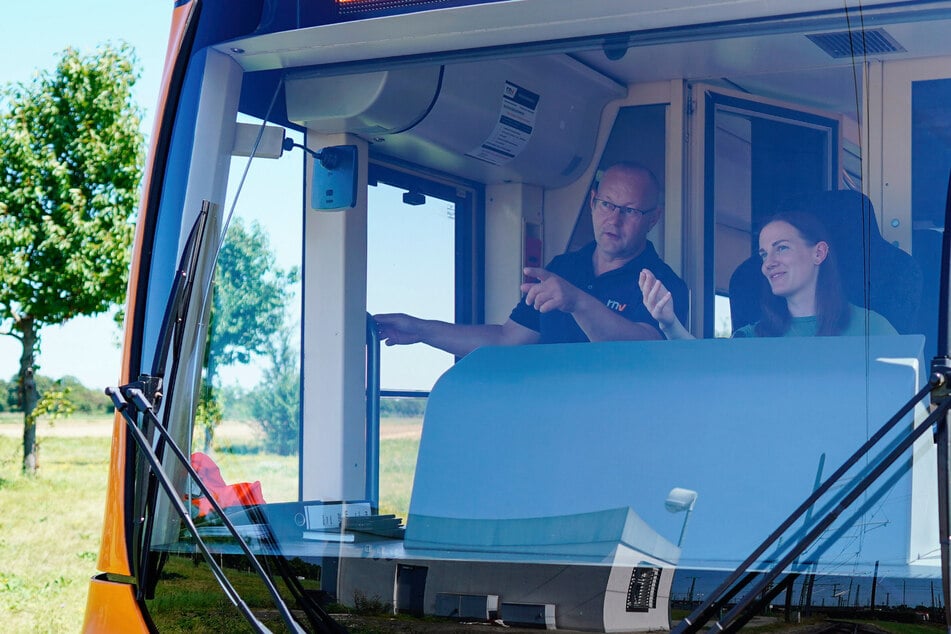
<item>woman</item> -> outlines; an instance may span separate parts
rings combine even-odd
[[[889,322],[876,312],[864,310],[847,302],[843,293],[835,254],[830,248],[825,227],[815,216],[802,212],[785,212],[773,217],[762,229],[759,236],[759,254],[762,260],[761,270],[770,287],[761,300],[763,318],[755,324],[742,327],[733,333],[733,337],[850,336],[897,334]],[[644,303],[668,339],[693,338],[674,314],[670,292],[648,271],[643,269],[639,278]]]

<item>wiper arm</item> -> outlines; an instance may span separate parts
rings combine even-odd
[[[294,618],[268,575],[256,557],[190,463],[188,459],[156,417],[152,409],[152,404],[139,387],[128,387],[124,389],[107,388],[106,393],[113,401],[117,410],[122,414],[136,444],[149,463],[152,473],[165,492],[171,504],[194,538],[220,586],[231,601],[241,612],[254,629],[261,634],[270,633],[269,629],[256,618],[224,573],[200,535],[196,526],[184,504],[177,494],[171,479],[162,467],[161,460],[151,447],[148,439],[137,424],[136,417],[141,414],[149,421],[201,491],[249,560],[270,594],[278,610],[289,629],[298,634],[306,634]],[[130,400],[135,412],[130,411]]]

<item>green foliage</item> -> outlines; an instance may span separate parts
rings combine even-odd
[[[264,434],[263,443],[266,450],[282,455],[290,455],[297,452],[299,439],[300,397],[300,378],[297,352],[290,343],[290,331],[283,327],[273,341],[268,353],[272,364],[265,372],[261,382],[250,395],[252,417]]]
[[[102,390],[87,388],[76,377],[66,376],[55,382],[68,389],[67,400],[71,405],[76,413],[89,414],[111,414],[113,410],[113,404],[109,398],[105,396]],[[38,385],[41,379],[48,381],[47,377],[38,377]],[[40,391],[41,396],[45,393],[41,386]]]
[[[381,416],[388,416],[410,418],[415,418],[422,417],[426,406],[426,398],[414,398],[391,397],[380,399],[380,410]]]
[[[42,440],[41,473],[36,478],[20,475],[20,438],[0,435],[0,483],[3,499],[3,511],[0,515],[0,619],[3,632],[61,632],[76,631],[82,623],[90,577],[96,570],[96,554],[99,550],[109,458],[110,438],[66,438],[46,435]],[[57,426],[68,427],[71,420]]]
[[[57,380],[39,374],[36,378],[37,389],[41,402],[49,390],[58,390],[62,392],[64,401],[71,407],[73,412],[81,414],[111,414],[113,410],[113,404],[101,391],[88,388],[81,383],[76,377],[67,376]],[[9,381],[0,380],[0,411],[19,412],[23,411],[16,384],[17,379],[14,377]]]
[[[90,576],[96,573],[96,554],[99,549],[109,462],[110,439],[106,433],[96,437],[59,437],[57,433],[70,427],[71,420],[45,431],[42,447],[42,469],[38,477],[23,477],[19,467],[19,438],[0,434],[0,488],[3,498],[0,525],[0,617],[3,632],[74,632],[83,619]],[[169,599],[158,618],[163,618],[161,631],[200,631],[231,632],[230,625],[240,622],[240,616],[222,624],[211,604],[221,605],[221,612],[236,613],[205,566],[195,566],[189,558],[176,567],[170,559],[157,590],[156,600]],[[228,482],[261,480],[267,502],[297,500],[298,460],[260,453],[219,455],[215,458]],[[406,422],[383,421],[381,483],[383,498],[408,500],[419,432],[408,444],[403,437],[396,446],[385,431],[391,424],[402,430]],[[261,597],[261,606],[271,606],[250,574],[228,575],[240,588],[245,598]],[[291,561],[295,574],[305,577],[305,587],[315,589],[320,572],[313,566]],[[407,476],[395,490],[393,464]],[[406,507],[388,507],[383,511],[406,517]],[[99,422],[107,430],[111,430],[111,418]],[[227,424],[219,434],[228,442]],[[288,497],[277,496],[278,491],[289,491]],[[370,631],[351,626],[353,632]],[[212,624],[221,626],[217,629],[204,629]],[[205,580],[197,586],[195,576]]]
[[[167,560],[162,571],[162,582],[158,584],[154,597],[146,602],[157,631],[165,633],[200,633],[219,634],[223,632],[253,632],[246,620],[222,591],[220,585],[204,558],[172,554]],[[220,556],[218,561],[229,581],[269,632],[288,632],[269,594],[244,556]],[[317,579],[302,575],[297,579],[305,589],[315,592],[319,589],[319,567],[308,566],[316,569]],[[283,580],[275,575],[275,587],[288,605],[294,606],[294,599]]]
[[[220,424],[223,419],[223,409],[216,395],[215,390],[210,384],[203,383],[200,390],[199,397],[199,401],[196,410],[195,417],[196,427],[204,432],[203,451],[207,453],[211,448],[214,431]]]
[[[47,390],[43,393],[36,406],[27,416],[28,422],[34,424],[41,418],[45,417],[51,422],[71,415],[75,412],[75,408],[68,399],[71,388],[67,386],[65,387],[58,383],[55,387]]]
[[[0,254],[0,320],[12,322],[15,331],[23,316],[31,316],[38,325],[62,323],[75,316],[102,313],[124,297],[129,264],[133,214],[138,193],[144,153],[143,135],[139,130],[141,112],[133,101],[132,88],[138,76],[133,52],[125,46],[103,47],[90,57],[66,48],[54,72],[39,71],[30,84],[17,84],[4,90],[0,119]]]
[[[253,355],[266,354],[272,337],[284,321],[284,314],[288,299],[287,286],[297,280],[296,268],[286,272],[278,266],[266,232],[256,220],[246,227],[241,218],[236,218],[230,225],[217,260],[209,334],[210,340],[206,367],[212,383],[219,367],[238,363],[247,364]]]
[[[4,411],[22,412],[22,406],[20,402],[19,392],[17,388],[17,377],[15,377],[9,382],[4,382],[4,391],[0,396],[4,404]]]
[[[252,417],[249,399],[247,390],[238,385],[222,386],[218,391],[217,391],[223,412],[223,416],[228,420],[237,421],[250,421]]]
[[[352,613],[366,615],[390,615],[393,613],[392,604],[379,596],[368,597],[365,593],[358,590],[354,592]]]

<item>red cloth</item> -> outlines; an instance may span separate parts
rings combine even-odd
[[[200,452],[194,452],[190,458],[190,463],[214,498],[223,509],[234,506],[248,506],[266,503],[262,493],[260,481],[256,481],[252,483],[244,482],[229,485],[222,478],[219,466],[208,456]],[[202,517],[214,510],[211,504],[204,496],[192,497],[192,504],[198,508],[198,517]]]

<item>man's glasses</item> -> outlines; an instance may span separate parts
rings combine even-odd
[[[641,216],[645,215],[653,211],[658,207],[655,207],[648,209],[640,209],[633,207],[618,205],[608,201],[598,198],[594,198],[598,209],[605,213],[619,212],[622,217],[631,217],[637,214]]]

